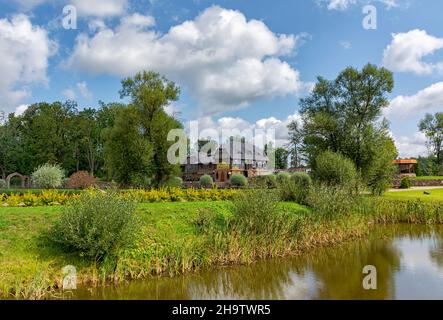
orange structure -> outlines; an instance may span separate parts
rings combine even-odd
[[[416,176],[415,169],[416,164],[417,166],[418,161],[414,159],[405,159],[401,160],[394,160],[393,163],[398,166],[398,173],[402,176],[410,176],[414,177]]]

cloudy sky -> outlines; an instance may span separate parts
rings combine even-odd
[[[385,112],[402,157],[427,153],[424,136],[418,132],[417,122],[426,112],[443,111],[443,31],[441,19],[443,4],[442,0],[277,0],[219,0],[0,0],[0,110],[22,113],[28,104],[41,101],[76,100],[80,107],[97,107],[100,100],[106,102],[119,101],[120,79],[144,69],[161,72],[182,87],[181,100],[167,109],[171,112],[179,111],[182,121],[199,120],[202,128],[275,128],[279,141],[285,139],[287,122],[298,118],[298,100],[309,92],[318,74],[331,79],[347,66],[361,67],[368,62],[389,68],[395,75],[395,89],[390,97],[391,105]],[[371,31],[363,27],[364,7],[369,4],[377,8],[377,28]],[[78,16],[76,29],[65,29],[63,25],[67,5],[73,5]]]

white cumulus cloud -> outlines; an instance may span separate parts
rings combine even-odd
[[[443,71],[443,62],[434,63],[423,61],[423,58],[427,57],[433,54],[438,50],[443,48],[443,38],[438,38],[428,34],[425,30],[420,30],[416,29],[405,33],[392,34],[392,41],[384,51],[383,62],[384,66],[395,72],[412,72],[421,75],[427,75],[437,71]]]
[[[283,56],[293,54],[302,36],[274,34],[263,22],[256,20],[248,20],[241,12],[213,6],[205,10],[194,19],[172,27],[165,35],[152,29],[154,18],[147,16],[135,15],[123,18],[116,28],[101,28],[91,36],[84,33],[77,38],[75,48],[67,63],[68,67],[97,74],[109,74],[121,76],[132,75],[141,70],[155,70],[180,83],[198,100],[203,114],[213,114],[240,108],[256,100],[264,98],[298,93],[305,88],[298,71],[280,58]]]
[[[31,94],[31,86],[38,84],[48,84],[47,70],[49,57],[56,51],[56,44],[49,39],[45,29],[33,25],[27,16],[20,14],[12,17],[12,19],[0,19],[0,75],[0,109],[10,111]]]
[[[406,96],[400,95],[391,100],[389,107],[384,110],[385,116],[392,119],[405,118],[413,116],[421,115],[427,112],[434,112],[442,109],[443,103],[443,82],[438,82],[420,91],[413,95]]]
[[[401,158],[407,158],[423,156],[426,156],[430,153],[426,145],[427,140],[425,135],[421,132],[417,132],[412,135],[408,136],[393,136],[398,151]]]

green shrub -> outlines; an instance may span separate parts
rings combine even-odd
[[[276,180],[278,185],[282,185],[283,183],[287,183],[289,180],[291,175],[289,173],[285,172],[281,172],[276,175]]]
[[[176,188],[182,187],[183,183],[183,179],[179,177],[171,177],[170,179],[165,182],[163,186],[165,187],[169,187]]]
[[[348,158],[340,154],[327,151],[317,157],[313,174],[314,180],[319,183],[331,186],[346,186],[349,188],[355,188],[359,179],[358,178],[358,174],[354,163]]]
[[[296,202],[300,204],[306,204],[307,197],[310,189],[312,185],[312,180],[310,176],[306,173],[293,173],[287,181],[283,182],[280,186],[280,196],[282,201],[292,201]]]
[[[213,180],[213,178],[209,175],[206,174],[206,175],[201,176],[199,182],[201,187],[208,188],[208,187],[212,187],[214,183]]]
[[[62,209],[60,218],[53,228],[50,235],[52,240],[59,244],[67,252],[72,252],[80,254],[82,256],[95,261],[100,261],[107,256],[115,254],[117,251],[130,245],[135,240],[137,220],[134,213],[137,205],[136,201],[132,198],[122,197],[115,191],[90,191],[82,193],[80,197],[74,200],[71,205]]]
[[[230,178],[229,182],[231,186],[242,187],[246,186],[248,184],[247,180],[245,176],[241,174],[233,174]]]
[[[45,189],[51,189],[58,188],[62,186],[64,181],[64,173],[60,166],[58,165],[44,164],[38,168],[32,173],[31,178],[33,184],[37,187]]]
[[[7,187],[7,184],[5,180],[4,179],[0,179],[0,189],[3,189]]]
[[[269,175],[257,176],[256,176],[249,179],[249,183],[252,187],[257,188],[264,188],[273,189],[277,187],[276,175],[272,174]]]
[[[412,183],[410,178],[408,177],[404,177],[401,179],[400,188],[401,189],[410,189],[412,187]]]

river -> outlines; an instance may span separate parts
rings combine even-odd
[[[333,247],[319,248],[297,257],[267,261],[248,266],[238,266],[226,267],[170,278],[164,277],[152,278],[141,281],[132,281],[120,286],[109,286],[92,289],[80,288],[72,294],[64,293],[65,298],[80,299],[214,299],[362,299],[443,299],[443,226],[434,226],[395,225],[375,228],[370,236],[360,240],[347,242]],[[377,290],[364,290],[363,285],[363,268],[369,265],[376,267],[377,273]]]

